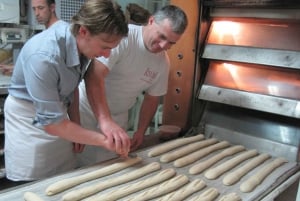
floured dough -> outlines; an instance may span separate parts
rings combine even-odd
[[[24,200],[27,201],[45,201],[41,198],[36,194],[32,192],[25,192],[24,195]]]
[[[132,166],[142,161],[142,157],[137,157],[135,158],[129,158],[124,161],[116,163],[113,164],[92,172],[87,173],[82,175],[70,178],[64,179],[55,183],[51,184],[46,190],[46,194],[49,195],[53,195],[61,192],[65,190],[80,184],[98,178],[109,175],[116,172],[121,170],[130,166]]]
[[[215,199],[219,194],[218,190],[215,188],[210,188],[204,191],[204,192],[197,196],[195,196],[188,200],[191,201],[211,201],[215,200]]]
[[[230,193],[228,194],[223,196],[217,201],[242,201],[241,197],[239,195],[235,193]]]
[[[80,200],[96,193],[102,191],[111,187],[115,186],[137,179],[157,170],[161,168],[160,164],[158,162],[154,162],[145,166],[129,172],[129,173],[116,177],[111,178],[100,182],[95,184],[71,191],[64,195],[62,200],[65,201],[75,201]]]
[[[254,158],[248,162],[244,165],[228,174],[223,178],[223,184],[226,185],[232,185],[239,181],[241,178],[251,170],[259,165],[269,158],[270,158],[270,155],[268,154],[260,154],[260,155]]]
[[[190,143],[199,141],[204,139],[204,135],[200,134],[198,134],[198,135],[190,137],[182,138],[171,141],[160,145],[155,147],[147,153],[149,157],[154,157],[165,153],[169,151],[179,147]]]
[[[192,174],[198,174],[210,167],[214,164],[226,157],[235,154],[244,150],[245,150],[245,147],[241,145],[235,145],[235,146],[228,148],[217,154],[208,159],[193,166],[189,169],[189,173]]]
[[[201,149],[185,156],[178,159],[174,161],[174,166],[177,167],[182,167],[190,164],[198,160],[203,157],[204,157],[213,152],[224,148],[230,146],[229,142],[225,141],[223,141],[216,144],[210,146],[203,149]]]
[[[248,179],[241,184],[240,189],[241,191],[246,193],[248,192],[252,192],[268,175],[272,173],[273,169],[274,170],[285,163],[288,162],[286,159],[282,158],[277,158],[268,164],[264,166],[260,169],[253,175]]]
[[[189,178],[185,175],[178,175],[173,178],[164,182],[157,186],[152,187],[149,189],[143,192],[128,199],[128,201],[145,201],[153,199],[160,196],[176,190],[182,186],[189,182]]]
[[[198,142],[193,143],[178,149],[171,152],[165,154],[160,157],[160,162],[162,162],[167,163],[179,158],[186,155],[191,153],[202,148],[218,142],[218,140],[214,138],[210,139],[209,139]]]
[[[87,201],[100,201],[98,200],[104,201],[108,201],[117,200],[131,194],[155,185],[165,181],[176,175],[176,171],[174,169],[170,168],[168,169],[162,170],[162,171],[155,175],[148,178],[131,184],[117,189],[110,192],[104,194],[100,194],[87,199]]]
[[[181,188],[162,197],[159,199],[156,200],[158,201],[181,201],[183,200],[192,194],[204,188],[206,185],[204,181],[199,179],[196,179]]]
[[[204,176],[208,179],[215,179],[221,175],[225,172],[238,165],[242,162],[258,154],[259,153],[255,150],[248,150],[250,151],[246,151],[231,159],[213,168],[212,168],[205,172]]]

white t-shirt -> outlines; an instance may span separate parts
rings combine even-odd
[[[105,81],[107,102],[112,116],[117,116],[121,114],[127,113],[130,108],[134,105],[138,96],[144,91],[153,96],[160,96],[165,95],[167,91],[169,70],[169,59],[166,51],[158,53],[151,53],[145,48],[142,36],[142,26],[133,25],[129,25],[129,30],[128,37],[124,38],[117,47],[113,49],[109,58],[101,57],[97,59],[106,65],[110,71],[106,77]],[[84,83],[82,81],[80,88],[81,97],[80,104],[85,106],[80,109],[84,110],[81,115],[81,118],[86,118],[85,114],[91,110],[88,104],[86,96]],[[93,114],[88,116],[93,117]]]

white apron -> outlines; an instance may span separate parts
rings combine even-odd
[[[5,102],[4,113],[5,111],[5,145],[4,150],[6,174],[7,178],[14,181],[27,181],[40,179],[55,175],[75,168],[76,161],[75,159],[75,155],[72,150],[73,147],[72,142],[67,141],[58,137],[48,134],[43,129],[33,126],[32,124],[35,112],[33,104],[27,101],[17,99],[11,96],[8,96]]]
[[[119,157],[116,153],[100,147],[99,146],[85,145],[85,147],[82,153],[78,153],[77,156],[77,160],[79,168],[80,167],[92,165],[112,158]],[[99,126],[97,120],[94,115],[88,102],[87,98],[83,96],[79,99],[81,100],[80,107],[81,119],[81,124],[84,128],[98,132],[99,132]],[[128,122],[128,113],[127,112],[120,114],[116,115],[112,115],[113,120],[120,126],[124,129],[126,130],[126,129]]]
[[[114,152],[108,150],[98,146],[86,145],[83,151],[83,152],[77,154],[77,158],[78,166],[81,167],[93,165],[100,162],[114,158],[118,157],[118,155]],[[128,114],[127,113],[123,113],[123,114],[116,115],[112,115],[112,118],[117,122],[123,122],[123,126],[127,124],[127,119]],[[85,127],[88,129],[94,130],[98,132],[99,132],[98,125],[97,128],[93,127]],[[93,124],[94,123],[90,123],[86,122],[85,126],[89,126]],[[87,120],[82,118],[80,122],[87,121]]]

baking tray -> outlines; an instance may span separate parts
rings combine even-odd
[[[214,180],[209,180],[205,178],[203,173],[196,175],[192,175],[188,173],[190,167],[199,162],[207,159],[215,154],[216,154],[223,150],[219,150],[210,154],[187,166],[180,168],[175,168],[172,162],[168,163],[161,163],[161,170],[169,168],[174,168],[177,174],[185,174],[191,181],[195,179],[201,179],[206,183],[206,187],[190,196],[191,197],[199,195],[207,189],[211,187],[217,188],[220,194],[215,200],[217,200],[224,195],[234,192],[238,194],[242,199],[244,201],[250,201],[259,200],[266,196],[266,195],[296,172],[299,171],[299,167],[296,162],[288,162],[274,170],[255,190],[250,193],[242,193],[239,189],[240,184],[253,174],[258,169],[275,158],[271,158],[251,171],[235,184],[231,186],[226,186],[222,184],[222,180],[227,172],[222,175],[218,178]],[[93,171],[111,164],[122,161],[122,159],[113,159],[88,167],[79,169],[60,175],[39,181],[20,186],[20,187],[10,189],[0,192],[0,201],[16,201],[23,200],[24,193],[28,191],[35,193],[45,201],[54,201],[61,200],[62,196],[68,192],[77,189],[91,185],[95,183],[107,180],[127,173],[137,168],[139,168],[152,162],[159,162],[160,156],[152,157],[148,157],[148,153],[153,147],[135,152],[138,156],[142,158],[142,162],[131,167],[125,169],[116,173],[81,184],[70,189],[52,196],[48,196],[45,194],[45,190],[49,185],[66,178],[69,178]],[[101,191],[100,193],[106,193],[124,186],[129,185],[143,179],[151,177],[159,172],[159,170],[136,180]],[[216,163],[212,167],[216,166],[231,158],[232,157],[226,157],[226,158]],[[125,200],[130,197],[139,194],[141,191],[130,195],[119,200]],[[237,168],[246,162],[245,160],[244,162],[232,169]]]

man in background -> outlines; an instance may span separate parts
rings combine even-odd
[[[55,23],[58,19],[56,15],[55,8],[56,7],[55,0],[32,0],[32,8],[34,12],[35,16],[36,19],[39,24],[44,24],[46,29],[50,27],[53,23]]]
[[[58,18],[55,11],[56,3],[55,5],[55,0],[31,0],[32,6],[33,11],[35,15],[35,17],[38,23],[44,25],[46,29],[50,27],[53,24],[58,21]],[[0,69],[3,75],[11,75],[14,67],[14,65],[2,64],[0,64]]]

